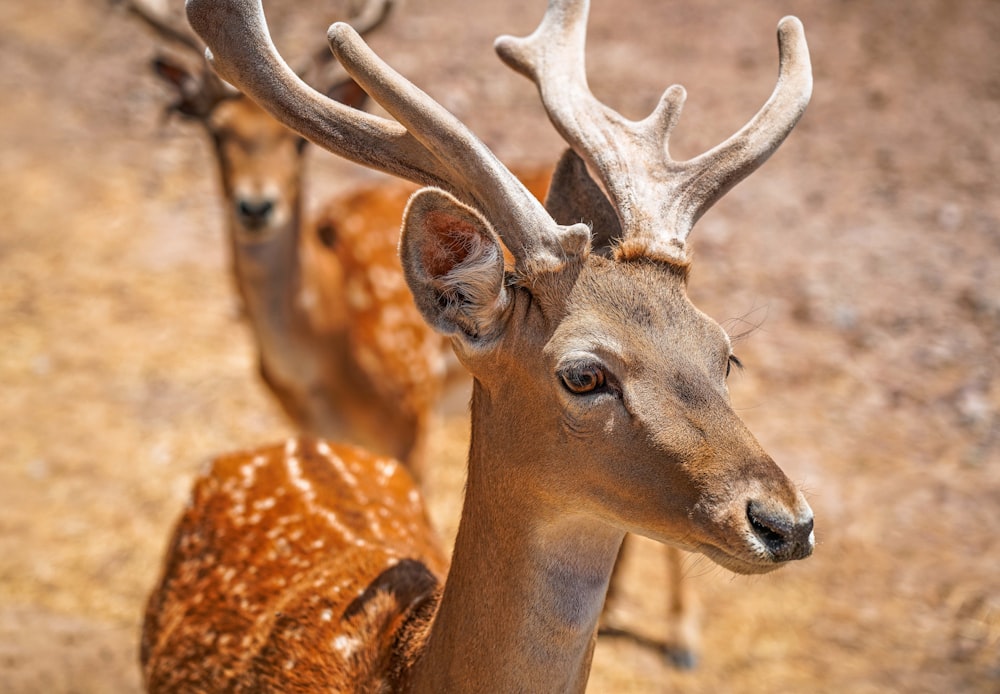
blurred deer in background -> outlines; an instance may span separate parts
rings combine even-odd
[[[202,123],[212,140],[224,195],[235,280],[256,342],[261,375],[299,430],[325,437],[350,440],[405,461],[418,473],[438,400],[451,380],[469,378],[452,355],[448,342],[423,322],[407,289],[398,260],[399,220],[414,186],[397,181],[353,189],[329,201],[317,219],[307,224],[303,218],[303,171],[306,140],[285,127],[206,67],[203,45],[189,27],[141,0],[128,0],[127,7],[164,41],[186,53],[187,62],[163,54],[154,60],[154,71],[178,92],[171,110]],[[368,97],[353,80],[326,69],[333,56],[325,44],[296,72],[321,87],[332,99],[357,109]],[[370,0],[350,23],[362,35],[373,31],[388,18],[394,0]],[[548,183],[538,176],[531,184],[537,188]]]
[[[169,549],[163,579],[148,603],[142,646],[144,673],[149,690],[506,691],[561,692],[585,689],[605,592],[624,536],[631,531],[702,554],[736,573],[763,573],[812,554],[813,514],[799,491],[763,450],[730,406],[725,377],[734,358],[725,332],[686,298],[690,229],[715,201],[767,159],[797,123],[812,93],[809,58],[801,23],[789,17],[779,23],[780,76],[771,98],[744,128],[716,148],[687,162],[670,160],[666,147],[684,99],[683,88],[670,87],[651,116],[638,123],[625,120],[590,95],[583,68],[587,0],[552,0],[538,31],[525,39],[501,38],[496,47],[505,63],[537,82],[548,115],[572,148],[558,165],[545,208],[459,120],[381,61],[347,24],[332,25],[328,37],[339,62],[396,121],[353,110],[307,87],[281,59],[270,40],[259,0],[187,0],[188,17],[214,53],[213,67],[291,128],[338,155],[426,185],[406,207],[400,248],[406,279],[425,320],[450,338],[460,360],[473,375],[472,428],[465,502],[450,568],[446,570],[412,480],[391,460],[301,437],[280,446],[220,458],[199,481]],[[569,209],[595,227],[559,219]]]

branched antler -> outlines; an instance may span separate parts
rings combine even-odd
[[[162,8],[153,6],[150,0],[113,0],[124,5],[127,10],[150,28],[153,32],[167,43],[178,47],[194,57],[203,65],[206,46],[188,24],[173,17]],[[226,83],[213,71],[205,67],[197,74],[193,74],[183,82],[181,99],[173,108],[186,114],[204,118],[224,99],[235,97],[239,94],[231,85]],[[356,15],[347,21],[360,35],[365,35],[381,26],[390,15],[396,0],[367,0]],[[324,41],[322,46],[301,62],[295,69],[295,73],[310,82],[322,81],[327,83],[321,89],[328,87],[338,80],[320,74],[334,60],[329,48]],[[161,56],[153,63],[158,71],[168,70],[172,67]]]
[[[388,19],[395,5],[400,0],[370,0],[364,3],[359,13],[351,17],[348,22],[360,36],[366,36],[377,29]],[[319,79],[320,74],[326,66],[333,62],[333,55],[325,41],[321,46],[314,50],[310,57],[295,67],[295,72],[308,82]]]
[[[551,0],[542,22],[533,34],[524,38],[500,37],[495,50],[508,65],[535,82],[550,119],[565,139],[599,176],[622,222],[623,239],[618,251],[620,256],[658,256],[683,263],[687,256],[686,239],[694,223],[719,198],[758,167],[776,150],[802,115],[811,95],[812,80],[808,50],[800,21],[788,16],[778,24],[780,67],[777,85],[766,104],[741,130],[708,152],[686,161],[671,160],[667,149],[671,132],[677,124],[686,94],[680,85],[668,87],[652,114],[642,121],[629,121],[597,100],[587,85],[583,53],[589,0]]]
[[[396,122],[346,107],[309,88],[288,66],[272,44],[260,0],[186,0],[190,24],[210,48],[209,61],[218,74],[250,96],[281,122],[325,149],[356,162],[422,184],[444,188],[481,211],[494,226],[522,269],[536,270],[560,267],[568,257],[586,252],[590,232],[585,225],[557,226],[539,203],[478,138],[445,109],[377,57],[349,24],[335,23],[327,33],[332,51],[344,68],[369,95],[386,109]]]

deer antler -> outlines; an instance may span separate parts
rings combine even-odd
[[[686,93],[679,84],[669,87],[650,116],[640,122],[629,121],[597,100],[588,88],[584,62],[584,45],[589,2],[585,0],[550,0],[545,16],[536,31],[526,38],[500,37],[494,46],[504,62],[536,83],[548,116],[564,138],[598,175],[613,202],[622,224],[623,240],[617,252],[619,257],[656,256],[677,262],[686,262],[686,239],[695,222],[724,194],[758,167],[779,147],[801,116],[810,98],[812,85],[810,62],[802,25],[798,19],[786,16],[778,25],[780,64],[778,82],[768,102],[741,130],[711,150],[685,162],[671,159],[667,150],[671,132],[678,121]]]
[[[150,28],[155,34],[168,43],[176,46],[198,62],[201,67],[193,72],[181,67],[161,52],[153,61],[154,71],[175,84],[180,93],[180,97],[167,108],[168,112],[174,111],[198,118],[206,118],[221,101],[238,96],[238,91],[203,66],[204,46],[190,27],[165,13],[162,8],[155,8],[146,0],[124,0],[122,3],[128,11]]]
[[[205,46],[187,23],[177,21],[162,10],[152,6],[148,0],[112,0],[124,4],[127,10],[143,22],[164,40],[195,56],[200,64],[204,61]],[[183,85],[181,101],[171,107],[186,114],[201,117],[207,116],[221,100],[238,96],[239,92],[212,71],[206,68]],[[362,36],[374,30],[384,23],[391,13],[395,0],[370,0],[364,3],[358,14],[347,20]],[[313,82],[321,79],[321,73],[334,57],[325,42],[320,49],[316,50],[294,70],[305,79]],[[171,69],[160,57],[155,64],[159,71]],[[328,79],[328,85],[337,80]]]
[[[164,39],[196,54],[200,54],[203,49],[198,40],[189,27],[180,23],[173,21],[161,12],[156,10],[143,0],[124,0],[123,4],[128,12],[134,15],[145,23]],[[117,3],[121,0],[113,0]]]
[[[365,36],[379,27],[387,20],[397,0],[370,0],[365,2],[358,14],[353,16],[347,21],[361,36]],[[295,68],[295,72],[308,82],[320,79],[320,74],[326,66],[333,61],[333,55],[325,41],[319,48],[315,49],[309,58]]]
[[[589,229],[584,225],[558,226],[529,191],[503,166],[482,142],[445,109],[377,57],[349,24],[337,23],[330,27],[328,38],[335,56],[354,80],[398,122],[350,109],[320,94],[301,81],[278,54],[270,38],[260,0],[187,0],[186,6],[190,24],[209,47],[209,61],[217,73],[259,103],[278,120],[325,149],[356,162],[422,184],[442,187],[483,212],[507,245],[521,269],[534,271],[561,267],[568,257],[584,253],[589,245]]]

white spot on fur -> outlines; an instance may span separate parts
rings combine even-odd
[[[353,277],[347,284],[345,295],[349,305],[356,310],[361,311],[369,308],[372,304],[373,300],[367,288],[362,280]]]
[[[301,466],[301,463],[297,457],[291,456],[287,458],[287,465],[290,481],[303,495],[308,503],[315,500],[315,491],[309,481],[304,478]]]
[[[360,644],[359,639],[345,635],[338,635],[331,642],[332,647],[346,659],[351,657],[357,649]]]
[[[240,472],[243,478],[243,482],[242,484],[244,488],[249,488],[254,485],[256,474],[256,468],[251,464],[245,464],[240,467]]]
[[[332,620],[333,615],[332,610],[328,609],[324,609],[321,613],[320,617],[322,621],[327,622],[333,621]]]
[[[316,292],[310,288],[301,290],[297,298],[300,307],[306,311],[312,310],[318,303]]]
[[[336,455],[332,454],[328,456],[329,461],[338,471],[346,484],[353,488],[357,488],[358,484],[356,477],[350,472],[342,459]]]
[[[384,480],[394,475],[397,467],[397,461],[390,459],[381,459],[376,462],[376,466],[378,471]]]

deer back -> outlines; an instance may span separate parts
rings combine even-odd
[[[410,616],[419,617],[423,604],[431,602],[446,567],[413,480],[397,461],[369,454],[359,449],[305,438],[262,449],[219,457],[196,482],[188,507],[175,529],[160,585],[148,603],[140,654],[149,691],[230,691],[289,690],[364,691],[370,678],[372,692],[385,676],[385,657],[392,652],[395,636]]]

